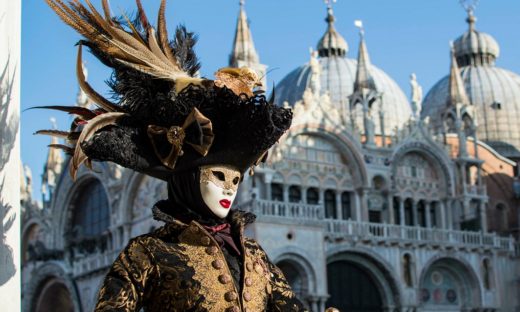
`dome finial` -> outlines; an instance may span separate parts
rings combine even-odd
[[[327,4],[327,18],[325,19],[328,25],[327,30],[323,37],[322,37],[318,43],[317,49],[320,57],[339,56],[343,58],[348,50],[348,45],[346,41],[336,30],[334,26],[335,19],[332,8],[332,3],[336,3],[336,0],[324,0],[325,4]]]
[[[334,22],[335,20],[333,11],[332,6],[332,4],[337,2],[337,0],[324,0],[324,1],[327,6],[327,16],[326,21],[329,25],[330,27]]]
[[[479,0],[459,0],[459,1],[461,5],[466,11],[468,15],[467,19],[466,20],[469,25],[470,31],[473,31],[475,28],[476,17],[474,16],[474,12],[479,2]]]

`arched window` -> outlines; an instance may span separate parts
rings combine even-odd
[[[318,204],[319,200],[319,194],[318,189],[314,188],[309,188],[307,191],[306,197],[307,199],[307,204],[316,205]]]
[[[403,267],[403,279],[406,285],[406,286],[411,287],[413,286],[412,275],[412,262],[410,254],[405,254],[403,257],[403,263],[402,261]]]
[[[487,258],[483,260],[482,265],[482,271],[484,286],[487,290],[491,289],[491,267],[489,259],[488,260]]]
[[[97,180],[93,179],[85,184],[78,192],[77,196],[73,203],[73,226],[75,238],[80,239],[90,239],[97,238],[107,230],[109,226],[109,205],[106,193],[101,183]]]
[[[351,219],[352,215],[351,210],[351,194],[348,192],[343,192],[341,196],[341,200],[342,218],[345,220]]]
[[[272,183],[271,186],[271,199],[274,201],[282,201],[284,200],[283,195],[283,188],[281,184],[276,183]]]
[[[325,193],[325,217],[334,219],[337,218],[336,211],[336,199],[335,192],[331,190],[327,190]]]
[[[289,201],[292,202],[301,202],[301,191],[299,186],[296,186],[294,185],[289,187]]]

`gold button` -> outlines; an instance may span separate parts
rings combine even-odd
[[[220,282],[220,283],[224,284],[228,284],[231,280],[231,277],[227,274],[223,274],[218,277],[218,278]]]
[[[226,310],[229,312],[240,312],[240,309],[236,306],[234,306],[229,308]]]
[[[249,262],[246,263],[246,268],[248,271],[252,271],[253,267],[253,265]]]
[[[223,268],[224,264],[222,260],[215,260],[212,262],[212,266],[216,269],[220,269]]]
[[[210,238],[206,236],[205,236],[201,238],[201,241],[202,245],[207,246],[209,246],[211,242]]]
[[[237,295],[235,292],[231,291],[230,291],[226,293],[225,296],[224,295],[226,301],[230,302],[236,300],[238,296]]]
[[[256,263],[254,267],[255,271],[259,274],[262,274],[263,273],[263,269],[261,265],[257,263]]]
[[[253,282],[251,278],[247,277],[245,280],[245,285],[248,286],[252,286]]]
[[[218,252],[218,248],[215,246],[211,246],[206,248],[206,253],[210,255],[213,255],[217,253]]]
[[[245,301],[250,301],[252,298],[250,293],[249,292],[245,292],[243,295]]]

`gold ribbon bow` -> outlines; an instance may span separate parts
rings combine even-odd
[[[212,129],[212,124],[210,120],[201,113],[198,109],[194,108],[181,127],[177,126],[166,127],[154,125],[149,125],[147,129],[148,136],[151,141],[155,154],[159,158],[163,165],[171,169],[174,168],[178,157],[183,155],[183,144],[186,143],[193,147],[201,155],[206,156],[213,142],[214,136]]]

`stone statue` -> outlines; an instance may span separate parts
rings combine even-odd
[[[414,116],[418,116],[420,114],[423,95],[422,87],[417,82],[415,73],[410,74],[411,95],[411,99],[412,109]]]

